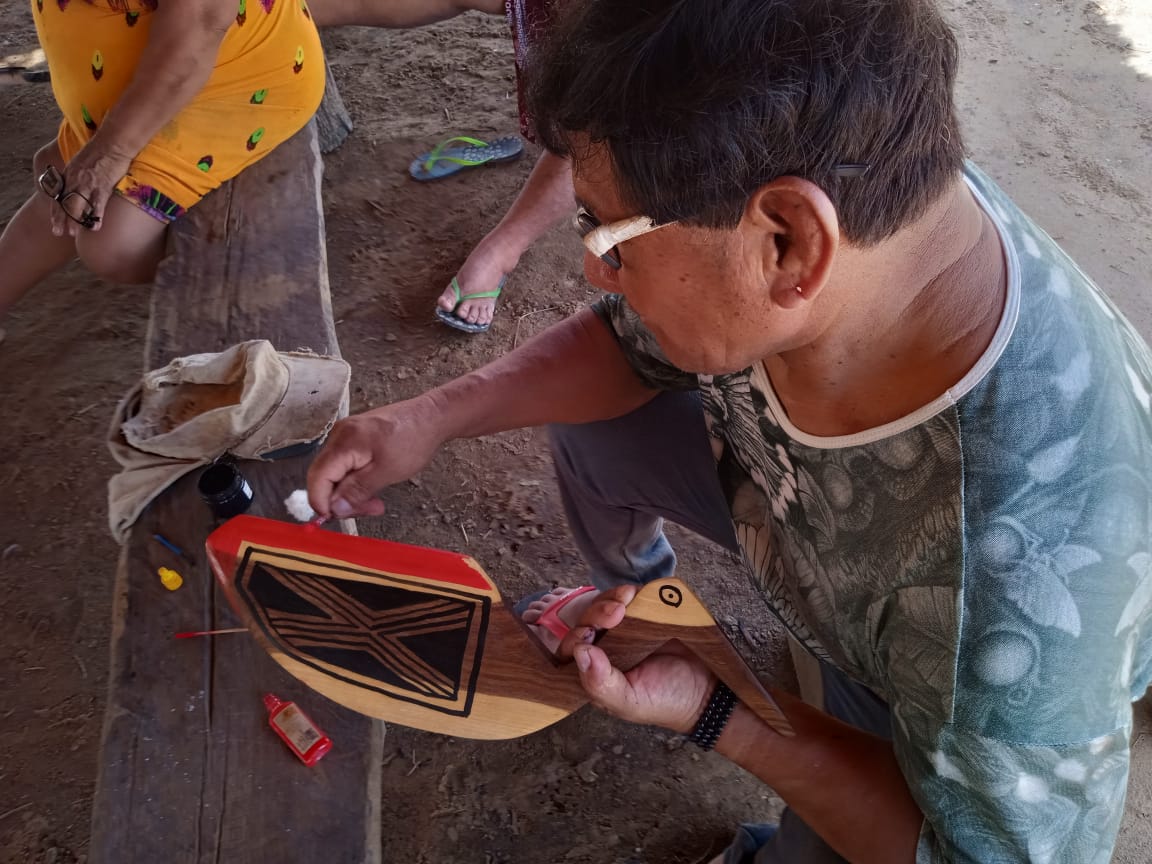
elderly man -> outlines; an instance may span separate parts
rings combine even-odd
[[[644,3],[587,0],[569,5],[531,71],[532,109],[544,145],[571,160],[588,278],[608,296],[493,364],[414,399],[352,417],[337,426],[309,478],[314,509],[335,515],[379,514],[378,489],[416,474],[447,439],[552,423],[554,457],[569,521],[598,591],[549,593],[531,605],[523,620],[549,624],[597,705],[627,720],[663,725],[727,756],[770,785],[790,805],[780,825],[742,827],[725,862],[1107,862],[1124,803],[1131,710],[1152,677],[1152,417],[1152,357],[1139,336],[1064,253],[964,156],[952,99],[957,45],[937,11],[925,0],[656,0]],[[823,663],[824,710],[784,700],[796,737],[779,736],[736,701],[696,658],[667,653],[622,675],[590,641],[595,631],[619,623],[637,584],[671,574],[675,560],[660,528],[667,517],[745,555],[756,585],[792,635]]]

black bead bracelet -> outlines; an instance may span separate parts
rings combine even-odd
[[[713,748],[739,700],[733,691],[722,681],[718,681],[694,729],[686,738],[706,752]]]

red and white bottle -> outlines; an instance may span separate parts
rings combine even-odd
[[[301,761],[308,766],[313,766],[332,749],[332,741],[294,702],[282,700],[270,692],[264,696],[264,704],[268,712],[269,725]]]

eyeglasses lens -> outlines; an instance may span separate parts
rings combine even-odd
[[[54,198],[58,198],[63,191],[64,184],[62,175],[52,166],[48,166],[40,176],[38,181],[41,189],[48,195]]]
[[[574,224],[581,238],[585,237],[602,224],[598,218],[581,206],[575,215]],[[618,256],[617,248],[613,247],[603,254],[599,256],[602,261],[618,271],[622,266]]]

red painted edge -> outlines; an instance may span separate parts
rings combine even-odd
[[[242,515],[229,520],[210,534],[204,545],[210,556],[215,550],[238,560],[242,543],[247,543],[320,556],[376,570],[415,576],[429,580],[483,590],[496,588],[469,556],[442,550],[399,543],[323,530],[311,525],[296,524],[258,517]]]

